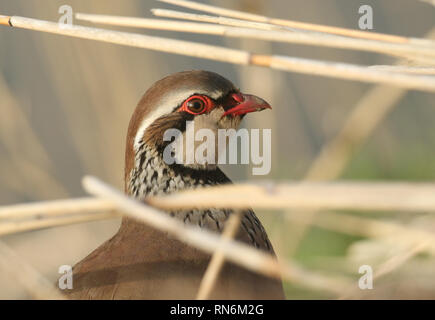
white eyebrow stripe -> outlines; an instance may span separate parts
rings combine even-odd
[[[171,113],[173,109],[182,103],[187,98],[194,94],[202,94],[207,95],[214,100],[218,100],[222,96],[222,92],[218,90],[211,92],[204,93],[199,90],[192,90],[188,92],[185,91],[176,93],[169,94],[164,100],[160,102],[160,106],[155,110],[151,112],[148,116],[143,119],[141,124],[138,129],[138,130],[134,139],[134,147],[135,153],[140,146],[140,143],[147,128],[157,119],[166,114]]]

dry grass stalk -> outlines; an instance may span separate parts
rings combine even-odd
[[[70,26],[48,21],[27,18],[23,17],[13,16],[9,18],[9,24],[14,27],[63,35],[118,44],[123,45],[148,49],[208,59],[238,64],[249,64],[249,53],[244,51],[186,41],[177,40],[131,33],[113,31],[102,29],[79,26],[74,25]]]
[[[404,250],[399,254],[394,256],[387,260],[379,266],[378,266],[376,271],[373,276],[373,280],[378,279],[390,273],[399,268],[403,265],[408,261],[424,251],[427,247],[429,243],[429,240],[415,244],[406,250]]]
[[[49,281],[31,266],[22,259],[4,243],[0,241],[0,268],[4,273],[8,274],[24,287],[30,295],[31,295],[36,299],[53,299],[62,300],[67,299],[59,293],[50,281]]]
[[[120,215],[112,212],[95,212],[97,213],[85,214],[76,214],[72,216],[51,218],[43,218],[36,220],[13,221],[9,222],[0,223],[0,236],[10,234],[34,230],[53,227],[70,225],[75,224],[116,218]]]
[[[395,72],[399,72],[416,74],[435,75],[435,68],[433,67],[415,67],[396,65],[377,65],[373,66],[370,66],[370,68],[387,71]]]
[[[213,254],[209,264],[205,273],[201,281],[200,287],[197,296],[197,300],[204,300],[208,299],[217,280],[219,273],[223,266],[225,259],[224,255],[218,247]],[[221,236],[222,242],[226,242],[231,241],[234,237],[237,231],[240,224],[241,215],[241,211],[237,211],[232,215],[231,215],[223,231]]]
[[[321,76],[351,80],[357,80],[372,83],[378,83],[389,84],[404,88],[412,89],[416,89],[428,91],[434,91],[431,84],[435,81],[435,77],[427,76],[418,76],[393,72],[389,72],[378,70],[374,70],[363,66],[344,63],[338,63],[316,60],[284,56],[266,56],[254,55],[251,59],[253,64],[266,66],[275,69],[286,71],[291,71],[300,73],[317,75]]]
[[[16,27],[52,33],[125,45],[173,53],[243,65],[251,64],[286,71],[290,71],[329,77],[377,83],[387,83],[410,89],[429,91],[435,91],[435,78],[428,76],[419,76],[386,71],[372,70],[362,66],[340,63],[334,63],[323,61],[281,56],[251,54],[247,51],[231,49],[185,41],[114,31],[78,26],[68,26],[46,21],[14,16],[9,18],[9,24]]]
[[[257,208],[272,209],[340,209],[363,210],[398,211],[435,211],[435,200],[433,196],[435,192],[435,184],[425,183],[368,183],[336,182],[332,183],[312,182],[257,185],[250,184],[230,185],[224,185],[211,188],[204,188],[180,192],[175,194],[148,198],[146,202],[161,209],[188,208],[195,207],[199,208],[216,207],[223,208],[227,207],[241,209],[253,206]]]
[[[212,207],[237,208],[241,209],[253,206],[257,208],[270,209],[280,209],[285,208],[298,209],[317,206],[327,209],[372,209],[426,211],[430,208],[434,209],[433,205],[427,204],[425,199],[431,199],[435,186],[431,184],[369,183],[305,183],[270,185],[231,185],[192,190],[178,193],[173,195],[147,198],[147,203],[161,209],[169,209]],[[0,235],[8,234],[57,226],[114,218],[120,216],[115,212],[118,205],[110,199],[78,198],[80,199],[49,201],[0,207],[0,228]],[[428,236],[424,231],[411,229],[395,224],[379,221],[348,216],[335,216],[331,213],[323,212],[313,224],[340,232],[373,237],[379,237],[395,233],[404,234],[403,242],[415,241],[417,236]],[[306,217],[306,211],[288,220],[295,220],[305,226],[311,223]]]
[[[425,183],[387,183],[335,182],[294,182],[296,183],[266,184],[249,184],[227,185],[183,191],[175,194],[161,196],[147,197],[146,203],[160,209],[170,210],[175,209],[205,208],[210,207],[244,209],[252,206],[264,209],[312,209],[316,208],[331,209],[375,210],[396,211],[435,211],[435,201],[432,196],[435,191],[435,184]],[[108,212],[114,216],[118,205],[110,199],[92,198],[79,198],[75,199],[47,201],[6,206],[0,207],[0,221],[7,223],[11,220],[16,222],[31,221],[36,222],[49,218],[64,217],[87,214],[91,215],[97,212]]]
[[[238,19],[230,18],[219,16],[213,16],[201,14],[196,14],[178,11],[173,10],[161,9],[151,9],[152,14],[156,16],[170,18],[175,19],[179,19],[190,20],[198,22],[205,22],[222,25],[229,26],[246,28],[250,28],[260,30],[280,30],[293,31],[288,28],[281,27],[276,25],[265,23],[249,21]]]
[[[114,212],[116,208],[112,202],[106,200],[93,198],[79,198],[75,199],[48,201],[13,205],[0,207],[0,236],[3,235],[45,228],[66,225],[116,218],[120,215]]]
[[[33,218],[35,219],[48,216],[52,216],[67,215],[77,213],[85,213],[99,211],[111,211],[115,209],[115,207],[113,203],[109,201],[91,197],[93,198],[81,198],[62,200],[46,201],[13,205],[0,207],[0,220],[11,218],[15,219],[24,218]]]
[[[161,209],[199,208],[218,207],[243,209],[253,206],[257,208],[270,209],[280,209],[284,208],[297,209],[340,209],[414,211],[422,211],[435,210],[435,204],[431,196],[434,192],[435,184],[387,183],[306,183],[271,185],[230,185],[206,188],[182,192],[173,195],[147,198],[147,203]],[[80,198],[78,199],[49,201],[37,203],[16,205],[0,207],[0,221],[4,220],[0,225],[0,235],[8,234],[57,226],[106,219],[115,218],[119,216],[114,210],[119,206],[111,200],[107,199]],[[325,211],[314,224],[329,227],[328,220],[337,222],[334,230],[346,233],[363,232],[367,236],[376,236],[383,235],[387,232],[398,232],[409,234],[402,227],[393,225],[393,230],[389,223],[377,222],[369,220],[357,220],[353,224],[354,217],[335,218]],[[299,221],[307,226],[306,212],[297,216]],[[363,223],[373,223],[362,231],[359,226]]]
[[[112,25],[146,28],[175,31],[217,35],[231,37],[256,39],[269,41],[304,44],[330,47],[346,49],[352,49],[382,53],[387,54],[393,53],[407,56],[426,55],[426,60],[431,58],[435,64],[435,45],[431,47],[421,46],[414,46],[376,41],[334,36],[315,33],[281,31],[277,30],[256,30],[249,28],[232,27],[210,24],[151,19],[102,15],[88,14],[79,13],[75,16],[80,20]],[[181,17],[197,20],[198,15],[190,14],[187,14]],[[162,14],[161,9],[152,11],[157,15]],[[214,17],[210,17],[209,22],[215,23]]]
[[[195,10],[200,11],[206,12],[222,16],[230,17],[238,19],[268,23],[269,23],[266,18],[260,15],[239,11],[228,9],[210,5],[190,1],[166,0],[168,1],[163,0],[159,0],[159,1]]]
[[[281,277],[299,285],[336,294],[340,294],[349,284],[349,280],[345,278],[334,277],[317,274],[304,270],[289,262],[283,263],[278,261],[270,255],[260,251],[242,243],[233,241],[222,244],[220,237],[214,233],[196,228],[185,224],[172,218],[166,214],[127,197],[123,194],[92,177],[86,177],[83,181],[84,188],[93,195],[109,199],[115,203],[124,213],[149,225],[159,230],[167,232],[173,236],[186,243],[199,249],[212,254],[218,247],[227,260],[253,271],[272,277]]]
[[[239,19],[278,25],[293,28],[319,32],[330,33],[344,36],[367,39],[377,40],[398,43],[428,43],[427,41],[423,41],[420,39],[408,38],[400,36],[390,35],[349,29],[313,24],[288,20],[271,18],[265,16],[227,9],[205,4],[203,4],[191,1],[181,0],[159,0],[159,1],[191,9],[234,18]]]

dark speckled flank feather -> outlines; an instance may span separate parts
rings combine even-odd
[[[74,288],[68,296],[75,299],[193,299],[197,294],[200,282],[210,260],[210,256],[175,239],[163,232],[158,231],[129,218],[124,218],[118,233],[99,247],[74,267]],[[210,169],[194,169],[180,164],[168,165],[163,160],[161,147],[162,135],[165,128],[181,128],[185,122],[184,115],[173,112],[158,118],[147,129],[139,145],[134,148],[134,138],[141,122],[164,97],[167,90],[208,90],[215,93],[220,92],[224,95],[236,89],[230,82],[217,74],[203,71],[193,71],[175,74],[160,80],[148,90],[137,107],[130,123],[127,140],[125,183],[126,194],[141,200],[150,195],[166,194],[182,190],[231,183],[230,179],[218,168]],[[217,299],[282,299],[284,296],[281,282],[250,272],[231,263],[225,263],[211,297]],[[181,210],[167,212],[176,219],[215,232],[221,232],[233,211],[213,208],[205,210]],[[252,210],[245,210],[243,214],[240,227],[236,236],[238,240],[274,255],[273,248],[261,223]]]

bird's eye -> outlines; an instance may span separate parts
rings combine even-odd
[[[194,98],[186,102],[187,111],[193,114],[198,114],[203,113],[206,109],[206,104],[204,100],[200,98]]]
[[[207,96],[205,95],[194,95],[187,99],[178,110],[180,112],[182,111],[187,112],[193,115],[199,115],[212,110],[214,108],[215,104],[213,100]]]

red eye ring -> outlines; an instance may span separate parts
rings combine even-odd
[[[205,96],[196,95],[190,97],[186,100],[185,100],[183,104],[180,108],[179,111],[184,111],[194,115],[199,115],[211,110],[212,106],[213,106],[213,102],[209,97]]]

